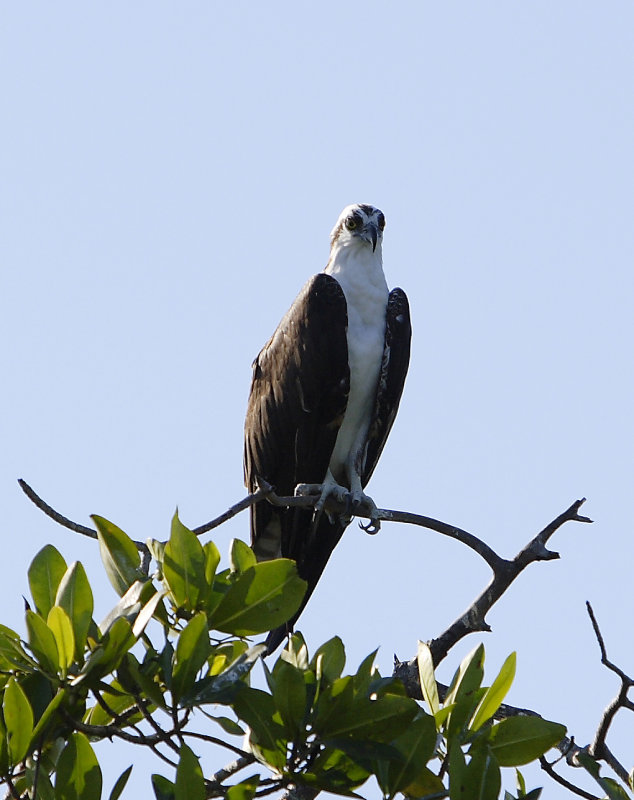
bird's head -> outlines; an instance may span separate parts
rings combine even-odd
[[[370,247],[374,253],[382,241],[383,231],[385,227],[385,216],[379,209],[367,204],[353,204],[346,207],[341,213],[331,233],[331,249],[336,245],[340,247],[355,246]]]

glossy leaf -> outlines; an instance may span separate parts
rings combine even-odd
[[[81,733],[72,733],[58,761],[56,774],[55,791],[56,800],[100,800],[102,787],[102,773],[93,750],[87,738]]]
[[[254,552],[246,543],[239,539],[232,539],[230,549],[230,563],[231,571],[241,573],[245,571],[256,564],[257,560]]]
[[[93,706],[86,715],[85,720],[88,724],[100,726],[108,725],[113,722],[113,715],[122,715],[135,707],[136,703],[135,698],[125,691],[120,682],[115,680],[112,684],[100,693],[108,709],[98,704]],[[126,724],[131,724],[137,719],[142,718],[140,713],[126,718]]]
[[[138,614],[134,622],[132,629],[133,634],[137,639],[141,636],[150,620],[155,616],[162,617],[162,614],[157,615],[157,611],[165,594],[165,591],[156,592],[150,581],[143,586],[146,591],[142,592],[142,599],[146,592],[151,595]],[[164,612],[164,608],[161,610]]]
[[[82,659],[87,642],[88,631],[91,623],[94,606],[92,592],[84,568],[80,562],[76,561],[67,570],[59,585],[55,600],[55,605],[59,606],[65,610],[72,624],[75,643],[74,659],[78,661]]]
[[[209,641],[207,618],[205,612],[199,612],[188,623],[178,638],[175,654],[171,689],[175,702],[179,701],[181,697],[192,689],[196,676],[206,661],[211,649]]]
[[[486,722],[491,719],[499,708],[512,684],[515,675],[516,665],[516,653],[512,652],[505,661],[498,675],[484,696],[479,705],[471,725],[471,730],[477,730]]]
[[[205,783],[201,767],[198,759],[190,748],[186,745],[182,745],[180,749],[180,758],[176,773],[175,792],[174,794],[175,800],[205,800]]]
[[[519,766],[526,764],[542,755],[549,749],[558,743],[565,735],[567,729],[563,725],[545,720],[537,716],[518,716],[505,719],[493,726],[488,734],[489,741],[492,752],[501,766]]]
[[[53,633],[57,647],[59,660],[59,665],[61,670],[65,674],[68,668],[74,661],[75,643],[71,620],[65,610],[59,606],[53,606],[49,613],[47,620],[47,624]]]
[[[68,691],[66,688],[60,688],[51,700],[37,722],[32,734],[32,742],[37,742],[38,738],[45,732],[47,727],[53,720],[57,710],[67,697]]]
[[[28,570],[28,577],[31,593],[38,613],[45,619],[55,602],[58,586],[67,569],[66,563],[63,557],[53,545],[47,544],[36,554]]]
[[[52,674],[56,674],[60,668],[58,650],[54,634],[43,619],[37,614],[27,609],[26,616],[26,622],[30,647],[36,657],[44,670]]]
[[[116,782],[109,796],[109,800],[118,800],[124,790],[129,778],[133,768],[133,765],[130,765],[119,777]]]
[[[226,795],[227,800],[252,800],[258,788],[260,780],[260,776],[255,774],[230,787],[227,792]]]
[[[103,676],[109,673],[117,667],[124,656],[136,641],[129,621],[123,617],[119,617],[110,627],[97,648],[90,655],[83,666],[80,675],[72,682],[76,684],[88,677]]]
[[[151,777],[152,786],[155,794],[156,800],[174,800],[175,794],[175,784],[159,774],[153,774]]]
[[[198,705],[216,702],[228,703],[232,701],[236,692],[240,690],[244,684],[243,679],[250,671],[253,666],[266,651],[266,645],[262,644],[249,648],[243,652],[228,666],[218,674],[206,677],[195,684],[191,694],[182,701],[190,705]]]
[[[418,649],[417,658],[419,677],[423,696],[432,714],[436,714],[440,707],[437,684],[435,677],[433,661],[430,648],[425,642],[418,641]]]
[[[8,753],[12,764],[16,764],[24,758],[31,740],[33,729],[33,711],[25,693],[17,681],[12,677],[8,682],[5,689],[2,708],[5,726],[7,731]]]
[[[295,667],[279,658],[274,671],[275,677],[275,685],[272,693],[275,704],[284,724],[292,735],[296,736],[301,728],[306,709],[307,692],[303,673]]]
[[[21,644],[20,637],[12,630],[4,625],[0,625],[0,663],[4,662],[4,665],[7,671],[12,667],[28,670],[37,666],[37,662],[32,659],[25,651]]]
[[[414,701],[409,698],[397,695],[386,694],[374,700],[364,697],[355,699],[351,706],[335,715],[331,715],[326,725],[316,722],[315,727],[319,724],[319,732],[327,739],[349,736],[359,739],[372,739],[382,742],[389,741],[402,732],[405,726],[412,722],[418,711],[418,707]],[[323,702],[323,694],[320,702]]]
[[[96,526],[100,548],[100,552],[105,569],[112,586],[119,595],[123,596],[134,582],[145,577],[139,571],[140,561],[140,556],[135,544],[120,528],[104,518],[94,514],[92,518]]]
[[[163,571],[164,578],[171,592],[175,605],[192,610],[196,610],[201,600],[206,598],[208,593],[208,585],[205,578],[206,557],[198,537],[181,523],[176,513],[172,521],[171,535],[164,552]]]
[[[310,662],[316,674],[318,681],[323,677],[327,683],[331,683],[335,680],[340,677],[345,665],[346,658],[345,653],[345,648],[340,637],[335,636],[323,644],[318,648]]]
[[[281,770],[286,762],[285,746],[287,735],[285,729],[276,720],[276,708],[272,696],[258,689],[244,686],[235,697],[233,707],[235,712],[251,729],[250,743],[258,746],[256,752],[265,759],[270,766]]]
[[[500,769],[497,761],[491,752],[490,748],[485,745],[470,750],[471,759],[465,770],[465,786],[460,796],[464,800],[497,800],[500,791],[501,781]]]
[[[420,713],[392,742],[393,746],[402,754],[401,760],[390,764],[387,771],[387,779],[383,788],[390,794],[405,790],[414,785],[420,787],[420,783],[427,778],[425,765],[433,756],[436,744],[436,728],[434,719],[431,715]]]
[[[445,704],[455,703],[461,698],[472,694],[476,689],[480,688],[483,676],[484,654],[484,648],[481,643],[470,653],[464,658],[455,674],[449,689],[445,698]]]
[[[214,629],[240,636],[252,635],[265,632],[284,623],[298,610],[306,590],[306,582],[299,578],[295,563],[288,559],[277,559],[272,561],[259,563],[245,570],[236,580],[211,616],[210,623]]]
[[[233,720],[229,718],[220,716],[209,717],[216,722],[227,733],[231,735],[244,735],[244,729]]]

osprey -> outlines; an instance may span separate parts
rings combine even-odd
[[[363,528],[372,534],[378,530],[377,507],[364,492],[384,446],[397,411],[409,363],[411,328],[407,297],[399,287],[389,293],[382,267],[383,212],[369,204],[355,204],[345,207],[331,233],[330,257],[323,272],[310,278],[253,364],[253,375],[245,425],[244,468],[246,486],[251,493],[257,490],[259,477],[272,485],[278,495],[317,494],[315,509],[275,507],[264,500],[251,507],[251,543],[259,560],[286,557],[296,560],[299,575],[309,584],[301,607],[289,623],[270,632],[266,642],[271,653],[295,624],[355,510],[363,506],[370,512],[370,523]],[[332,497],[346,503],[346,513],[339,517],[323,512],[327,500]]]

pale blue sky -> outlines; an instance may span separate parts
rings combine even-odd
[[[511,650],[518,650],[518,675],[510,700],[566,723],[579,743],[587,743],[617,684],[601,666],[583,601],[592,600],[613,659],[631,672],[633,447],[632,310],[634,299],[634,5],[628,0],[599,3],[587,0],[335,3],[313,5],[276,2],[3,3],[0,10],[0,172],[2,391],[0,484],[5,534],[3,622],[21,628],[26,569],[35,552],[49,540],[100,582],[97,617],[114,602],[92,544],[56,527],[23,499],[15,480],[22,476],[61,511],[84,523],[91,512],[108,516],[136,538],[165,537],[176,504],[185,523],[199,525],[242,497],[242,426],[253,358],[307,278],[326,264],[329,232],[343,206],[356,201],[374,203],[387,214],[384,257],[388,282],[409,292],[414,328],[412,363],[398,421],[369,489],[379,506],[421,512],[470,529],[508,557],[579,496],[594,526],[568,525],[552,541],[563,559],[530,568],[488,617],[494,631],[484,638],[492,674]],[[416,640],[435,637],[460,614],[488,580],[487,571],[467,549],[422,530],[388,525],[373,539],[351,526],[301,620],[311,648],[338,632],[346,642],[351,666],[380,644],[379,665],[389,673],[394,652],[403,660],[415,654]],[[632,722],[621,720],[612,737],[613,750],[631,764]],[[220,530],[215,538],[224,553],[232,536],[248,537],[246,514]],[[454,652],[440,672],[445,679],[479,639],[473,637]],[[563,795],[537,772],[551,799]],[[117,754],[111,772],[132,760]],[[147,786],[138,766],[135,787]]]

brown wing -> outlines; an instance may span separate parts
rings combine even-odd
[[[408,300],[402,289],[396,287],[389,295],[386,313],[386,331],[384,352],[378,386],[375,409],[369,431],[364,472],[362,478],[363,487],[367,484],[376,466],[395,419],[400,401],[409,364],[411,336],[411,324]]]
[[[324,480],[339,428],[345,412],[349,390],[346,301],[339,283],[331,276],[321,273],[308,281],[270,339],[254,362],[252,383],[245,424],[245,442],[244,455],[245,483],[250,493],[257,489],[256,477],[260,477],[272,484],[279,495],[292,495],[297,483],[320,483]],[[251,531],[252,545],[259,559],[283,556],[296,560],[300,574],[309,584],[302,608],[288,625],[271,633],[268,641],[270,651],[277,646],[303,609],[344,529],[340,522],[330,523],[325,514],[311,537],[312,511],[276,508],[264,501],[251,508]]]

